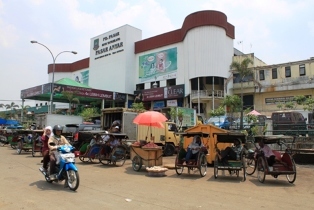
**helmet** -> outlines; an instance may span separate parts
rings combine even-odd
[[[53,128],[53,134],[56,135],[56,131],[60,130],[61,132],[62,130],[62,126],[58,125],[55,125]]]

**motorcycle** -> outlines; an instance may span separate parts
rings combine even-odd
[[[58,171],[56,174],[50,175],[49,172],[46,172],[42,167],[39,169],[45,177],[45,179],[48,183],[52,183],[54,181],[56,182],[65,180],[65,186],[70,188],[68,189],[75,191],[76,191],[79,186],[79,177],[78,170],[75,164],[75,154],[72,152],[76,149],[73,146],[69,145],[62,145],[57,148],[57,151],[53,151],[55,152],[56,162],[56,171]],[[51,144],[50,142],[50,145],[55,146]],[[48,170],[46,170],[49,171],[49,167]]]

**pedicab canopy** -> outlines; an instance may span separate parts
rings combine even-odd
[[[217,142],[228,143],[233,143],[235,139],[240,139],[242,143],[246,143],[246,135],[242,133],[238,132],[227,132],[225,133],[213,133],[213,137],[215,137],[216,135]]]
[[[259,136],[254,136],[254,140],[256,144],[257,143],[263,140],[265,144],[272,144],[279,143],[279,145],[281,141],[291,141],[295,138],[293,136],[279,135],[266,135],[268,136],[262,135],[257,135]]]
[[[64,78],[55,82],[53,86],[53,91],[51,91],[52,87],[52,83],[49,83],[22,90],[21,93],[21,99],[26,99],[44,101],[50,101],[51,92],[53,92],[53,101],[56,102],[68,103],[69,101],[61,92],[70,92],[74,93],[74,97],[79,99],[80,104],[90,104],[90,102],[93,102],[98,99],[99,100],[106,99],[104,100],[125,101],[126,99],[126,94],[115,92],[108,91],[104,90],[94,89],[89,86],[75,81],[68,78]]]

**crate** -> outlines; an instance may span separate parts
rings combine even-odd
[[[131,161],[136,155],[139,156],[142,160],[142,164],[146,166],[147,167],[157,166],[161,166],[163,162],[162,159],[162,149],[160,148],[146,148],[136,147],[132,146],[130,151],[131,153]]]

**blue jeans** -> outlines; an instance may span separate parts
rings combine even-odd
[[[186,162],[190,161],[190,159],[195,159],[195,161],[197,161],[198,153],[198,152],[194,154],[192,153],[192,149],[188,148],[187,151],[185,159],[186,159]]]

